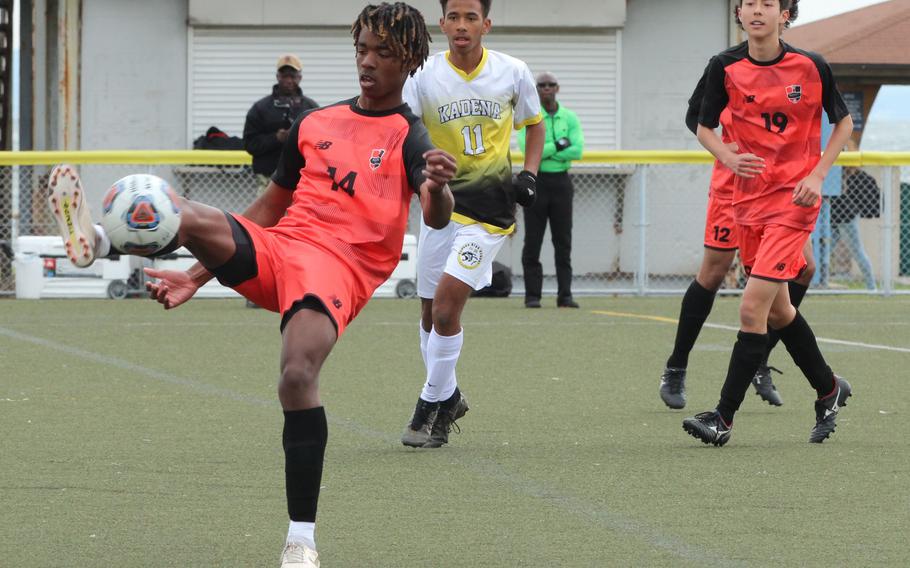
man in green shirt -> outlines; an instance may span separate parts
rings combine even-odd
[[[525,307],[530,308],[541,308],[543,271],[540,261],[540,252],[548,220],[554,248],[557,279],[557,307],[579,308],[572,296],[571,287],[572,278],[571,255],[573,184],[568,173],[572,161],[580,159],[583,151],[584,137],[577,115],[557,102],[556,97],[560,87],[554,74],[545,71],[536,77],[537,89],[544,115],[546,137],[537,182],[537,198],[533,205],[524,208],[525,232],[522,260],[525,284]],[[518,131],[519,145],[523,152],[525,148],[525,129]]]

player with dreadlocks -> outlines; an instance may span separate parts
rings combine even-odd
[[[379,6],[373,5],[366,6],[352,26],[352,34],[356,43],[363,30],[368,30],[385,41],[390,51],[401,60],[404,67],[411,70],[408,75],[413,75],[425,62],[429,54],[430,36],[420,12],[406,3],[398,2],[393,4],[383,3]]]
[[[316,514],[327,436],[327,423],[318,388],[320,368],[347,326],[398,264],[412,195],[418,192],[425,224],[440,229],[449,222],[454,202],[447,184],[456,172],[454,157],[432,147],[427,129],[402,101],[404,81],[427,59],[429,38],[421,13],[404,3],[367,5],[352,27],[360,89],[360,96],[302,114],[292,126],[277,167],[267,189],[241,216],[180,198],[181,226],[173,247],[186,246],[200,262],[186,271],[146,270],[157,282],[147,285],[151,296],[170,310],[189,300],[201,286],[214,277],[258,305],[281,314],[282,346],[278,394],[284,414],[283,446],[285,455],[286,489],[290,525],[281,563],[282,567],[319,567],[314,539]],[[66,241],[72,232],[85,246],[68,248],[73,262],[83,267],[114,252],[101,226],[93,226],[75,168],[58,166],[50,177],[51,200]]]

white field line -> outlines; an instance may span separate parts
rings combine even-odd
[[[830,338],[816,337],[816,340],[820,343],[825,343],[876,350],[904,353],[910,353],[910,348],[899,347],[843,340]],[[660,322],[660,323],[677,324],[679,320],[666,317],[623,312],[597,310],[592,313],[614,317],[627,318]],[[705,323],[703,327],[733,331],[739,331],[739,327],[719,324]]]

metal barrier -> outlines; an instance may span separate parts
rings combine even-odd
[[[572,262],[574,274],[573,291],[577,294],[625,293],[630,294],[679,293],[686,289],[701,263],[707,189],[713,160],[706,152],[685,151],[669,152],[590,152],[570,170],[575,190]],[[184,196],[231,211],[242,211],[256,196],[264,181],[248,168],[250,158],[245,152],[215,151],[126,151],[118,152],[0,152],[0,296],[14,291],[12,264],[16,236],[56,234],[56,227],[45,202],[47,174],[54,163],[73,163],[79,167],[90,205],[97,212],[104,192],[116,179],[131,173],[148,172],[165,178]],[[858,153],[844,153],[837,163],[846,167],[841,195],[826,197],[816,233],[817,272],[815,289],[840,293],[910,293],[910,153]],[[521,293],[523,220],[519,212],[518,229],[497,258],[513,270],[516,293]],[[544,293],[556,293],[553,251],[547,235],[541,254],[544,271]],[[735,269],[724,284],[726,291],[735,293],[745,280]],[[419,205],[413,201],[409,232],[418,234]],[[521,154],[513,154],[514,163],[521,164]]]

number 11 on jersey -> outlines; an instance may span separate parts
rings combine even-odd
[[[483,139],[482,125],[478,124],[472,127],[470,126],[465,126],[462,130],[465,145],[464,154],[471,156],[483,154],[485,150]],[[472,139],[472,129],[473,131],[473,142]]]

